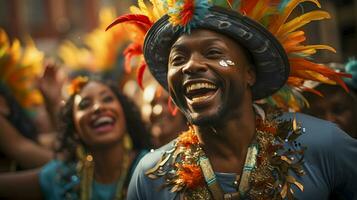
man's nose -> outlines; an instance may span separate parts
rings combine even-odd
[[[190,58],[190,59],[185,65],[182,70],[183,73],[190,74],[194,73],[203,72],[207,71],[207,67],[206,63],[203,62],[203,60],[202,56],[197,54],[193,54]]]

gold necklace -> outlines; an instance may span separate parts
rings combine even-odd
[[[94,172],[94,165],[93,158],[91,155],[87,155],[81,162],[81,166],[78,167],[80,176],[80,199],[83,200],[87,200],[91,199],[92,195],[93,180]],[[121,167],[121,173],[119,178],[117,182],[115,195],[114,198],[116,200],[120,200],[124,199],[124,195],[123,188],[124,190],[124,185],[128,172],[130,160],[129,153],[128,151],[125,151],[123,155],[123,159]]]

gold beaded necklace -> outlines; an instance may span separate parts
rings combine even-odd
[[[91,199],[92,195],[93,180],[94,172],[94,166],[93,157],[90,155],[85,155],[79,163],[77,167],[77,170],[80,176],[80,199],[83,200],[87,200]],[[130,153],[129,151],[125,151],[123,155],[123,158],[121,168],[121,173],[119,178],[116,184],[116,190],[114,198],[114,200],[123,200],[125,195],[123,190],[124,188],[124,184],[127,177],[128,172],[130,163],[130,156],[129,158]]]

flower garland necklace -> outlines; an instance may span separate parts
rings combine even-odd
[[[187,131],[183,133],[179,136],[172,149],[166,151],[156,166],[146,172],[147,176],[154,179],[164,177],[165,183],[162,187],[170,187],[172,192],[180,192],[182,199],[212,199],[216,200],[243,199],[255,199],[259,200],[268,199],[294,199],[293,191],[290,186],[295,185],[298,189],[303,190],[303,185],[297,181],[294,177],[288,174],[289,169],[299,176],[305,175],[302,167],[302,163],[304,148],[295,140],[300,136],[303,131],[301,127],[296,121],[296,119],[284,121],[275,120],[279,116],[274,114],[269,116],[269,120],[263,120],[259,118],[256,121],[256,139],[248,149],[246,158],[242,173],[235,182],[237,187],[237,192],[233,193],[224,193],[217,180],[208,158],[206,156],[200,145],[197,135],[192,127]],[[284,148],[287,144],[289,148]]]

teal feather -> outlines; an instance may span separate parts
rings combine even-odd
[[[353,58],[351,58],[347,64],[346,62],[345,69],[346,73],[348,73],[352,75],[352,78],[344,78],[344,82],[351,87],[355,89],[357,89],[357,60]]]
[[[282,0],[279,5],[278,8],[279,12],[281,12],[285,9],[287,5],[290,1],[291,0]]]
[[[239,0],[233,0],[232,7],[234,10],[237,10],[238,6],[239,8],[240,6],[241,1]]]
[[[229,8],[230,7],[227,1],[228,0],[213,0],[212,3],[213,5],[222,7],[227,8]]]

